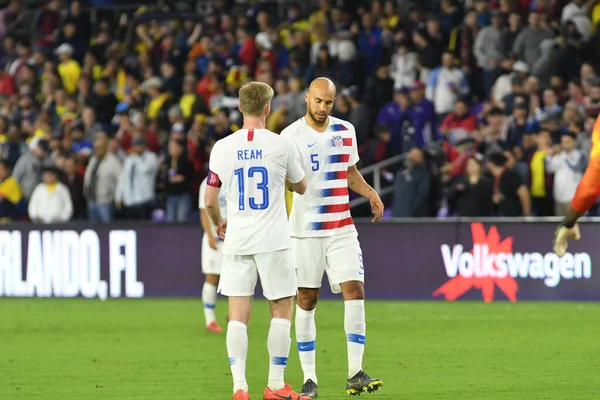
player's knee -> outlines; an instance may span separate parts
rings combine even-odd
[[[297,296],[297,305],[302,309],[308,311],[312,310],[316,308],[319,294],[319,289],[299,289]]]
[[[341,287],[344,300],[364,300],[365,298],[364,284],[359,281],[352,281],[346,282],[341,284]]]
[[[206,282],[212,285],[216,286],[219,284],[219,280],[220,276],[219,275],[211,274],[207,274],[205,280],[206,278]]]
[[[273,301],[269,301],[270,305],[270,309],[272,318],[279,318],[284,319],[291,320],[293,312],[293,297],[288,297]]]

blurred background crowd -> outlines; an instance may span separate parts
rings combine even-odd
[[[137,5],[116,0],[76,1],[36,1],[14,0],[1,2],[0,21],[0,219],[45,222],[80,220],[147,219],[177,221],[197,219],[197,191],[207,172],[208,157],[213,143],[238,129],[242,119],[237,109],[237,91],[247,80],[270,83],[276,92],[267,128],[277,133],[305,114],[304,92],[313,78],[326,75],[338,85],[338,95],[333,115],[350,121],[356,128],[362,168],[389,159],[398,160],[374,171],[390,194],[383,198],[393,217],[563,215],[585,168],[591,147],[590,134],[600,107],[600,29],[600,0],[467,0],[409,1],[404,0],[238,1],[221,0]],[[369,214],[359,207],[353,215]]]

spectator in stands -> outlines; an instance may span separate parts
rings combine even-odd
[[[551,134],[548,130],[542,130],[537,133],[536,142],[536,150],[529,155],[529,186],[532,199],[532,206],[534,211],[537,216],[552,216],[554,211],[553,188],[553,177],[546,165],[546,158],[548,154],[553,152]]]
[[[13,170],[13,176],[18,182],[22,190],[25,201],[29,200],[38,184],[42,181],[42,169],[52,165],[52,161],[49,156],[50,150],[48,141],[44,139],[34,138],[29,145],[29,150],[24,152],[19,158]]]
[[[425,153],[420,148],[413,148],[408,153],[405,163],[405,168],[397,173],[394,186],[394,201],[392,207],[392,216],[396,218],[410,218],[423,217],[427,216],[427,201],[429,197],[430,185],[430,176],[428,168],[426,164]]]
[[[93,141],[97,133],[103,129],[102,125],[97,122],[95,110],[91,107],[84,107],[81,112],[81,121],[83,125],[84,129],[84,136],[87,141]]]
[[[84,128],[81,124],[77,123],[71,128],[70,141],[71,145],[69,150],[85,159],[86,159],[90,156],[93,150],[93,144],[89,141],[85,139],[84,134]]]
[[[425,85],[419,81],[414,81],[410,88],[411,107],[409,113],[410,119],[414,127],[410,131],[410,136],[404,138],[403,151],[407,151],[416,146],[421,147],[428,145],[438,139],[437,121],[436,117],[435,108],[432,102],[425,97]]]
[[[585,160],[589,160],[590,155],[592,147],[591,134],[594,127],[596,121],[594,116],[586,116],[585,121],[581,130],[577,134],[578,147],[583,153],[585,157]]]
[[[501,153],[493,153],[488,158],[488,168],[494,179],[494,188],[493,201],[496,207],[498,216],[506,217],[531,216],[531,204],[528,190],[519,174],[515,171],[507,168],[506,164],[507,160]]]
[[[592,24],[586,12],[586,0],[571,0],[568,5],[563,8],[560,21],[563,25],[570,21],[574,23],[579,33],[583,35],[584,40],[588,40],[591,30]]]
[[[68,94],[74,94],[77,88],[77,84],[81,74],[81,68],[77,61],[73,59],[74,53],[74,49],[72,45],[68,43],[62,43],[55,51],[60,60],[57,68],[62,81],[63,87]]]
[[[442,66],[432,70],[427,85],[426,97],[434,104],[438,122],[443,121],[447,114],[451,113],[454,108],[454,104],[458,98],[469,94],[469,88],[467,79],[463,71],[455,66],[454,56],[450,51],[445,51],[442,57]]]
[[[371,165],[382,161],[394,155],[390,146],[390,142],[392,135],[389,127],[384,125],[379,125],[375,127],[376,137],[359,147],[360,158],[364,165]]]
[[[503,58],[503,52],[501,44],[502,26],[502,15],[497,11],[491,12],[492,24],[481,29],[477,36],[474,46],[474,53],[477,59],[478,66],[483,69],[483,79],[484,99],[488,98],[494,83],[500,72],[500,63]]]
[[[366,143],[369,138],[372,134],[370,127],[371,117],[369,107],[360,101],[359,87],[353,86],[346,89],[342,90],[341,95],[347,99],[350,110],[347,118],[349,122],[353,124],[356,132],[357,141],[357,145],[360,146]]]
[[[380,110],[377,119],[377,124],[387,127],[391,135],[388,145],[393,154],[399,154],[403,151],[408,150],[412,144],[408,143],[410,145],[405,147],[405,142],[411,140],[412,136],[409,130],[413,128],[411,117],[411,105],[408,93],[405,90],[401,89],[394,94],[394,101],[387,104]]]
[[[0,222],[5,222],[16,219],[17,215],[17,206],[22,198],[22,194],[20,186],[15,178],[11,174],[11,168],[8,162],[4,160],[0,160]]]
[[[97,122],[104,125],[107,125],[111,123],[115,113],[116,108],[119,103],[115,95],[110,90],[110,83],[108,78],[104,77],[97,80],[95,86],[95,91],[92,103],[95,113]]]
[[[167,221],[172,222],[183,222],[188,220],[189,214],[192,208],[192,200],[191,196],[192,184],[195,179],[195,171],[193,165],[187,158],[185,152],[187,145],[186,141],[181,139],[170,139],[168,146],[168,156],[162,166],[162,176],[164,188],[166,196],[166,203]]]
[[[70,220],[73,214],[73,206],[70,194],[68,188],[58,180],[59,170],[55,167],[46,167],[43,171],[43,182],[37,185],[31,197],[28,207],[29,218],[36,223],[57,223],[66,222]]]
[[[155,182],[158,169],[158,160],[156,155],[147,149],[147,139],[143,136],[139,135],[132,138],[132,146],[130,154],[126,157],[120,177],[117,186],[115,194],[116,205],[117,209],[123,209],[125,219],[134,220],[146,220],[150,218],[155,197]]]
[[[448,201],[452,209],[455,209],[458,216],[465,217],[487,217],[492,216],[493,210],[493,182],[488,178],[482,174],[482,161],[483,157],[479,155],[480,158],[473,156],[469,157],[466,163],[465,173],[458,176],[452,181],[448,195]]]
[[[554,38],[554,33],[548,28],[542,27],[540,24],[540,15],[537,10],[531,10],[528,17],[528,26],[521,30],[515,40],[512,51],[517,55],[518,60],[525,61],[531,68],[537,60],[541,57],[540,43],[545,39],[550,39]]]
[[[73,18],[68,18],[63,21],[61,35],[58,40],[61,45],[65,43],[70,45],[73,50],[73,59],[80,65],[82,63],[87,45],[87,42],[83,36],[78,33],[77,28],[76,20]]]
[[[522,28],[521,23],[521,14],[515,11],[510,13],[508,20],[508,24],[503,30],[501,39],[501,43],[503,54],[506,56],[511,53],[514,46],[514,43],[520,32]]]
[[[447,115],[441,124],[440,129],[440,133],[444,135],[450,142],[456,142],[453,138],[457,133],[457,131],[463,131],[471,135],[477,128],[477,121],[475,116],[471,115],[466,100],[462,99],[458,99],[455,103],[453,112]]]
[[[35,16],[33,24],[35,41],[36,47],[40,49],[44,54],[49,55],[57,39],[55,35],[60,25],[60,13],[59,13],[61,4],[59,0],[51,0],[43,7],[38,10]]]
[[[394,81],[390,75],[390,66],[383,64],[378,67],[375,76],[367,79],[365,86],[365,94],[363,97],[363,102],[367,105],[370,110],[370,114],[371,124],[376,117],[378,112],[388,103],[393,100],[394,94]]]
[[[122,168],[119,159],[108,151],[109,138],[106,132],[99,132],[94,143],[94,152],[87,167],[84,179],[83,192],[88,204],[88,217],[90,221],[99,222],[110,222],[114,216],[114,204],[116,196],[116,190],[121,174]]]
[[[369,75],[373,75],[376,70],[378,61],[382,50],[381,37],[382,31],[380,27],[375,25],[373,17],[370,13],[366,12],[362,14],[361,22],[362,27],[357,36],[357,49],[363,61],[363,66],[365,74]]]
[[[64,170],[61,176],[61,181],[65,186],[68,189],[73,207],[73,214],[71,219],[76,220],[86,220],[86,205],[83,188],[83,178],[78,171],[78,162],[75,156],[66,157],[64,164]]]
[[[576,134],[569,132],[564,132],[561,138],[561,144],[559,148],[552,148],[548,153],[546,163],[548,172],[554,174],[553,189],[554,202],[555,206],[554,215],[559,216],[566,216],[570,203],[574,196],[578,184],[582,177],[585,164],[585,160],[581,151],[576,148],[577,144]]]
[[[515,105],[511,115],[508,120],[507,124],[506,145],[507,148],[511,149],[522,146],[523,142],[523,137],[528,131],[528,107],[524,100]]]
[[[449,46],[449,50],[453,52],[455,58],[459,61],[463,71],[466,75],[468,79],[468,83],[471,90],[472,100],[479,101],[484,98],[482,82],[482,71],[477,65],[477,60],[474,51],[474,43],[480,31],[477,20],[477,11],[472,8],[467,11],[464,24],[455,28],[452,33]]]
[[[391,74],[394,80],[394,89],[398,90],[408,88],[417,78],[417,54],[411,50],[409,42],[403,39],[398,45],[396,53],[392,56],[391,65]]]
[[[481,127],[479,130],[478,139],[477,152],[487,157],[491,154],[500,152],[507,147],[506,140],[507,128],[506,117],[503,111],[498,107],[492,107],[485,117]]]

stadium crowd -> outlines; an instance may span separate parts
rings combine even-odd
[[[200,182],[206,177],[208,158],[213,143],[236,130],[242,118],[237,109],[237,90],[250,79],[269,83],[276,91],[267,128],[277,133],[305,114],[304,89],[317,76],[328,76],[339,86],[334,115],[351,122],[356,129],[362,167],[405,153],[404,162],[380,171],[384,186],[393,186],[394,194],[383,199],[393,217],[563,215],[583,172],[591,149],[590,133],[600,108],[600,30],[595,29],[600,19],[600,0],[445,0],[428,2],[366,1],[320,1],[315,8],[304,8],[305,4],[285,3],[285,16],[278,18],[277,8],[254,0],[239,4],[226,0],[204,1],[202,13],[171,12],[144,6],[130,13],[109,13],[93,26],[84,2],[52,0],[43,4],[29,22],[20,0],[12,0],[0,13],[0,218],[4,221],[18,219],[46,222],[77,220],[148,219],[182,221],[197,217],[197,195]]]

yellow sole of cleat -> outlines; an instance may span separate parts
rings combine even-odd
[[[360,390],[352,389],[350,389],[346,391],[349,396],[358,396],[368,388],[364,387]]]
[[[383,385],[383,382],[381,381],[378,381],[370,383],[367,389],[368,392],[372,392],[380,390]]]
[[[371,382],[368,386],[363,386],[361,390],[351,389],[347,390],[346,393],[350,396],[360,396],[362,392],[367,392],[369,393],[380,390],[383,385],[382,381]]]

